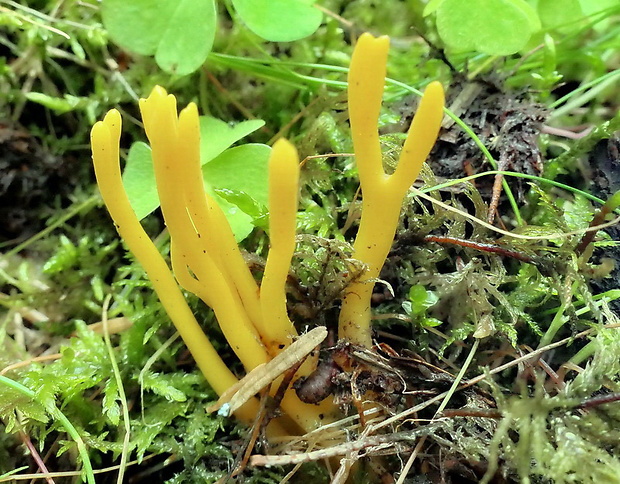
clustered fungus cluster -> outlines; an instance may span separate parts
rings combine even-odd
[[[299,334],[287,314],[285,284],[295,247],[295,229],[298,200],[299,160],[295,147],[284,138],[274,143],[269,162],[269,252],[262,280],[257,283],[245,262],[226,219],[218,204],[204,191],[199,156],[200,134],[197,106],[191,103],[177,115],[176,99],[157,86],[147,99],[140,100],[141,115],[151,147],[161,208],[171,239],[170,268],[142,227],[132,209],[123,187],[119,163],[120,113],[113,109],[92,130],[93,163],[101,194],[123,240],[145,270],[159,298],[208,382],[219,396],[239,382],[220,357],[196,320],[182,293],[181,288],[195,294],[211,307],[230,346],[248,372],[270,361],[293,343]],[[443,114],[444,97],[441,85],[435,81],[427,87],[404,144],[398,165],[393,174],[387,175],[384,170],[377,126],[385,78],[389,39],[363,34],[354,49],[348,79],[348,102],[353,143],[362,191],[362,214],[352,256],[367,267],[364,275],[346,288],[340,315],[338,337],[366,347],[371,347],[370,302],[373,285],[385,261],[394,237],[404,196],[416,178],[437,137]],[[285,428],[292,421],[306,431],[315,428],[335,411],[332,403],[325,401],[318,405],[302,403],[290,388],[282,400]],[[252,399],[234,413],[241,419],[250,423],[258,411],[258,400]],[[310,373],[317,361],[310,359],[297,372],[302,376]],[[272,432],[284,431],[277,421],[272,424]]]

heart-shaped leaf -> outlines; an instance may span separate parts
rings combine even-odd
[[[250,233],[254,226],[252,217],[241,210],[239,206],[228,201],[217,194],[214,189],[227,189],[232,192],[245,193],[260,205],[266,206],[268,202],[268,161],[271,151],[270,147],[260,144],[247,144],[228,149],[219,156],[203,166],[202,171],[207,188],[224,211],[230,224],[237,241],[243,240]]]
[[[540,25],[535,11],[523,0],[445,0],[437,7],[437,28],[442,39],[451,49],[462,51],[474,50],[492,55],[509,55],[515,53],[525,46],[531,35]]]
[[[154,8],[158,2],[154,0],[134,0],[129,2],[122,0],[102,0],[101,11],[103,23],[113,41],[124,48],[141,55],[154,55],[162,33],[168,20],[172,15],[174,7],[174,2],[160,2],[159,8]]]
[[[138,219],[141,220],[155,210],[160,205],[158,196],[151,152],[151,148],[146,143],[140,142],[133,143],[128,154],[125,169],[123,173],[123,184],[131,205]]]
[[[205,116],[200,116],[201,146],[201,164],[205,164],[219,155],[230,146],[244,137],[261,128],[266,123],[262,120],[248,120],[232,125],[213,117]]]
[[[262,120],[245,121],[232,126],[220,120],[209,117],[200,117],[201,139],[201,163],[210,167],[205,173],[205,185],[225,211],[238,240],[242,240],[253,229],[252,218],[245,214],[233,203],[228,202],[213,192],[215,188],[243,192],[261,204],[266,205],[267,195],[267,161],[271,149],[265,145],[252,144],[226,150],[230,145],[264,125]],[[123,176],[123,183],[137,218],[142,219],[159,207],[159,201],[150,147],[146,143],[136,142],[131,146]]]
[[[211,50],[216,28],[216,15],[215,0],[182,0],[172,1],[150,0],[103,0],[101,7],[103,22],[113,41],[128,50],[143,55],[154,55],[159,66],[168,72],[183,75],[191,74],[202,65]]]
[[[584,16],[579,0],[563,0],[562,4],[562,8],[558,8],[557,0],[539,0],[538,5],[538,12],[541,21],[545,28],[552,29],[558,27],[567,26],[569,30],[574,27],[573,23],[583,18]]]
[[[439,6],[444,0],[430,0],[425,7],[423,11],[423,16],[425,17],[431,14],[436,11]]]
[[[227,189],[248,194],[258,203],[266,206],[268,202],[267,180],[268,166],[268,159],[272,148],[262,144],[247,144],[228,149],[219,156],[203,166],[202,170],[206,184],[215,189]]]
[[[320,25],[322,20],[322,13],[313,6],[315,0],[231,0],[239,16],[250,30],[266,40],[277,42],[288,42],[304,38],[314,33]]]

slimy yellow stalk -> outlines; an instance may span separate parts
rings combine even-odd
[[[168,267],[161,255],[142,227],[134,213],[122,183],[119,159],[119,144],[122,122],[120,114],[117,110],[111,110],[102,121],[95,124],[91,133],[91,139],[94,168],[100,192],[120,235],[145,270],[162,304],[185,343],[194,356],[197,365],[215,392],[220,394],[238,381],[219,356],[197,322]],[[247,422],[251,422],[258,409],[258,404],[255,400],[238,410],[237,415]]]
[[[176,99],[160,87],[155,87],[149,97],[139,101],[145,130],[150,142],[162,213],[171,238],[171,263],[174,275],[136,218],[123,187],[119,164],[120,114],[114,109],[92,128],[91,140],[96,177],[103,199],[124,241],[145,270],[164,307],[210,385],[220,396],[239,383],[216,352],[194,317],[181,292],[181,287],[195,294],[211,307],[228,342],[248,373],[257,368],[270,370],[269,361],[277,362],[275,374],[281,374],[288,361],[282,354],[299,336],[287,313],[286,283],[294,250],[299,184],[299,160],[295,147],[284,139],[275,142],[269,162],[269,228],[270,248],[260,288],[244,261],[225,216],[216,202],[204,189],[200,161],[200,128],[197,108],[192,102],[177,115]],[[389,42],[387,37],[376,38],[364,33],[360,38],[353,54],[349,76],[349,106],[353,139],[363,197],[361,222],[355,242],[353,256],[368,267],[362,278],[347,288],[339,321],[339,337],[367,346],[371,346],[370,299],[374,280],[378,277],[394,237],[404,196],[415,179],[438,134],[444,101],[441,85],[433,82],[427,87],[403,147],[398,166],[391,176],[384,172],[377,125],[383,91]],[[324,401],[319,405],[304,404],[289,388],[281,404],[285,415],[305,431],[313,430],[338,412],[332,402]],[[234,413],[248,423],[258,411],[258,400],[251,398]],[[300,369],[299,374],[306,376],[317,362],[312,356]],[[279,377],[271,386],[272,395],[280,381]],[[250,386],[243,398],[250,397],[254,387]],[[273,432],[281,433],[276,422]]]
[[[347,287],[339,319],[339,337],[367,347],[371,346],[371,320],[370,303],[374,282],[378,277],[392,244],[397,227],[404,196],[415,180],[438,135],[443,114],[444,98],[443,89],[440,83],[434,82],[428,85],[410,128],[395,172],[389,176],[384,171],[378,131],[378,121],[383,92],[389,43],[388,37],[375,38],[366,32],[359,38],[352,57],[349,73],[348,104],[354,149],[362,191],[362,213],[360,225],[354,244],[353,258],[365,263],[368,269],[360,279]]]
[[[264,280],[260,290],[244,261],[225,216],[217,204],[204,190],[199,156],[200,136],[198,111],[192,103],[177,116],[176,99],[157,86],[148,98],[140,102],[146,133],[150,142],[161,207],[171,238],[171,261],[175,277],[142,228],[130,205],[121,181],[118,147],[121,123],[119,112],[113,110],[92,129],[93,157],[97,179],[103,197],[123,239],[145,269],[161,301],[209,383],[219,395],[238,382],[216,352],[196,321],[180,291],[178,285],[195,294],[211,307],[229,344],[248,372],[268,362],[284,348],[289,346],[298,335],[286,312],[285,284],[295,245],[295,224],[299,171],[299,162],[295,148],[284,140],[276,143],[270,161],[270,205],[273,215],[270,223],[271,245]],[[330,404],[315,406],[302,403],[292,391],[287,391],[281,404],[287,415],[306,431],[316,428],[335,408]],[[251,421],[257,412],[257,401],[253,399],[234,412],[246,421]]]
[[[202,289],[198,295],[213,309],[222,330],[231,347],[248,371],[269,360],[259,335],[247,314],[230,276],[226,272],[222,257],[214,235],[222,228],[211,222],[204,234],[197,231],[197,212],[208,220],[207,200],[202,182],[199,147],[200,134],[198,113],[195,104],[190,104],[177,116],[176,99],[157,86],[148,98],[140,102],[145,129],[151,145],[153,161],[162,212],[173,242],[172,251],[180,255],[179,259],[194,274]],[[202,196],[196,194],[202,190]]]
[[[259,330],[265,339],[265,343],[272,356],[291,344],[297,333],[287,314],[285,287],[295,246],[296,219],[298,204],[299,159],[295,147],[283,138],[274,144],[269,163],[269,233],[270,248],[260,288],[260,299],[262,314],[262,321]]]

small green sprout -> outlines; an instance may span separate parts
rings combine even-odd
[[[439,300],[439,298],[435,292],[428,290],[421,284],[416,284],[409,289],[408,300],[403,302],[402,306],[405,312],[413,321],[416,324],[423,328],[439,326],[443,323],[438,319],[426,315],[428,309],[435,305]]]

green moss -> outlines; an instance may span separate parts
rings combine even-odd
[[[559,387],[539,376],[515,389],[521,379],[512,369],[496,375],[494,397],[502,418],[462,417],[448,419],[429,438],[432,445],[422,454],[432,468],[442,466],[441,456],[458,455],[460,464],[475,460],[495,464],[513,481],[612,482],[619,473],[618,403],[575,408],[598,394],[618,392],[620,341],[615,330],[600,327],[616,320],[606,304],[619,294],[616,289],[597,296],[589,287],[600,263],[576,258],[574,250],[581,236],[548,236],[587,227],[598,206],[584,180],[590,152],[618,129],[615,49],[620,27],[602,16],[561,28],[542,49],[496,58],[473,52],[449,52],[449,60],[460,73],[452,72],[436,54],[443,47],[432,16],[423,17],[424,1],[325,0],[318,3],[346,21],[327,14],[315,35],[292,43],[265,43],[227,15],[223,1],[218,12],[220,22],[211,57],[199,72],[181,78],[161,71],[153,59],[128,52],[113,43],[101,23],[99,3],[38,1],[32,11],[14,4],[2,19],[6,59],[0,61],[1,118],[17,121],[72,174],[73,192],[53,191],[43,207],[33,208],[52,230],[12,251],[18,241],[4,241],[1,259],[0,367],[24,363],[6,374],[35,391],[41,403],[59,406],[84,437],[96,467],[119,464],[121,453],[139,461],[127,471],[148,472],[160,482],[211,482],[226,474],[247,430],[203,411],[214,397],[184,351],[142,271],[126,254],[104,210],[84,203],[94,196],[88,141],[89,126],[112,106],[125,112],[124,148],[142,139],[135,100],[159,82],[178,97],[180,106],[196,100],[202,112],[232,123],[254,117],[267,121],[265,128],[250,135],[253,142],[266,143],[277,134],[292,138],[303,156],[352,152],[343,94],[353,36],[365,29],[394,38],[388,76],[416,88],[437,77],[448,84],[453,77],[491,75],[491,84],[521,89],[535,85],[529,96],[551,110],[553,127],[592,124],[595,129],[580,141],[545,135],[538,138],[546,157],[544,177],[570,186],[568,191],[535,177],[513,184],[517,175],[510,177],[525,224],[516,230],[511,209],[500,206],[507,229],[547,239],[527,240],[501,236],[461,215],[412,194],[403,208],[403,220],[382,277],[394,289],[380,292],[375,312],[383,316],[374,326],[392,333],[397,350],[411,350],[449,372],[462,365],[473,335],[485,333],[470,376],[539,345],[591,327],[597,334],[543,355],[555,372],[568,360],[585,366],[583,373],[568,373]],[[352,279],[364,268],[349,259],[360,201],[352,156],[309,159],[303,167],[299,219],[300,238],[290,280],[290,313],[298,324],[333,324],[347,274]],[[0,472],[36,470],[31,457],[22,452],[15,432],[22,429],[43,453],[53,449],[47,462],[50,471],[79,469],[74,444],[40,404],[0,385]],[[422,172],[423,191],[436,200],[485,220],[492,176],[482,176],[465,184],[444,176],[441,156]],[[108,317],[126,316],[133,324],[110,340],[120,373],[116,376],[104,338],[86,327],[99,321],[107,295],[113,294]],[[392,125],[410,108],[409,89],[389,82],[381,124]],[[532,263],[470,247],[424,241],[429,233],[494,245],[534,258]],[[192,306],[225,358],[235,365],[207,308],[190,298]],[[245,244],[259,274],[267,242],[259,220]],[[504,132],[478,115],[469,126],[492,149]],[[410,288],[419,287],[438,300],[406,320]],[[397,157],[403,133],[381,135],[388,169]],[[288,469],[261,469],[244,474],[250,482],[279,482]],[[161,219],[156,214],[144,220],[148,231],[167,252]],[[456,392],[454,401],[480,408],[490,404],[477,393]],[[311,465],[297,479],[315,482],[326,477],[324,469]],[[131,434],[125,444],[123,405],[127,405]],[[29,180],[11,170],[2,180]],[[55,354],[58,358],[35,363],[31,358]],[[457,152],[475,145],[465,136]],[[414,34],[421,32],[436,45],[428,46]],[[597,243],[601,249],[613,249],[610,238]],[[503,106],[484,107],[503,115]],[[36,170],[36,162],[19,169]]]

